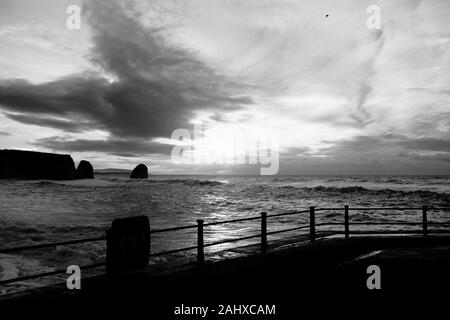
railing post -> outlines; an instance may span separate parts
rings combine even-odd
[[[261,250],[263,253],[267,252],[267,213],[265,212],[261,212]]]
[[[422,212],[423,222],[422,220],[423,226],[423,235],[426,236],[428,235],[427,222],[427,207],[428,206],[424,205],[422,207]]]
[[[310,206],[310,241],[313,242],[314,242],[316,237],[315,234],[315,208],[314,206]]]
[[[345,205],[344,210],[344,218],[345,234],[345,238],[349,238],[349,206],[347,205]]]
[[[203,232],[203,228],[204,220],[200,219],[198,220],[197,221],[198,228],[197,231],[197,261],[200,265],[204,263],[204,245]]]

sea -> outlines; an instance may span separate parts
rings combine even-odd
[[[317,208],[370,207],[420,207],[425,204],[436,207],[450,207],[450,176],[210,176],[173,175],[169,176],[152,176],[144,180],[129,179],[128,173],[97,173],[94,180],[52,181],[34,181],[0,180],[0,249],[101,236],[105,234],[114,219],[142,215],[148,216],[152,230],[196,224],[196,219],[203,219],[205,223],[241,218],[259,216],[262,211],[271,214],[307,210],[311,205]],[[105,241],[6,253],[0,255],[0,281],[42,272],[63,269],[72,264],[82,266],[105,261]],[[259,220],[236,223],[221,224],[205,227],[205,243],[258,234],[260,230]],[[422,222],[421,210],[394,211],[390,210],[376,211],[350,211],[350,222]],[[153,234],[151,240],[151,254],[196,245],[196,229]],[[309,213],[304,213],[268,219],[268,232],[286,229],[309,224]],[[1,293],[8,293],[51,283],[56,279],[52,277],[21,282],[2,287]],[[316,217],[316,223],[343,222],[343,210],[318,210]],[[258,242],[257,238],[208,248],[207,254]],[[429,222],[450,222],[448,211],[431,211],[428,218]],[[421,226],[358,226],[359,229],[387,230],[391,228],[405,230]],[[150,263],[156,265],[170,262],[175,255],[152,258]],[[323,231],[341,230],[343,226],[317,227]],[[276,241],[286,235],[280,233],[269,237],[269,241]],[[195,252],[178,253],[188,258],[195,256]],[[290,236],[307,231],[291,231]]]

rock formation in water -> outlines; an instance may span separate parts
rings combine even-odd
[[[140,164],[136,166],[131,173],[130,178],[135,179],[144,179],[148,178],[148,170],[147,166],[143,164]]]
[[[0,179],[33,179],[38,180],[42,179],[51,180],[68,180],[75,179],[76,173],[74,162],[71,156],[67,155],[29,151],[13,150],[0,150]]]
[[[77,168],[76,173],[76,179],[94,179],[94,176],[93,167],[90,162],[85,160],[81,160]]]

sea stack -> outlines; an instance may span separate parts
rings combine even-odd
[[[30,151],[14,150],[0,150],[0,179],[20,179],[39,180],[43,179],[48,180],[70,180],[75,179],[76,173],[74,162],[70,155],[47,153]]]
[[[148,170],[147,166],[143,164],[138,164],[133,170],[130,176],[130,178],[135,179],[147,179],[148,177]]]
[[[85,160],[81,160],[77,168],[76,173],[76,179],[94,179],[93,167],[90,162]]]

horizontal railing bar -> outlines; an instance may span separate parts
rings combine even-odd
[[[380,210],[378,211],[387,210],[398,210],[402,211],[413,210],[421,210],[424,208],[420,207],[372,207],[367,208],[359,207],[354,207],[356,208],[349,207],[348,209],[353,211],[358,210]],[[427,210],[443,210],[447,208],[439,208],[427,207]],[[450,209],[450,208],[448,208],[446,209]]]
[[[368,230],[352,230],[354,231],[349,231],[350,234],[360,235],[371,234],[418,234],[422,234],[422,230],[403,230],[405,231],[399,230],[386,231]],[[434,229],[429,229],[428,232],[429,234],[436,233],[450,233],[450,230],[441,230],[437,229],[433,230]],[[337,230],[332,232],[335,234],[345,234],[345,231],[341,231]]]
[[[161,229],[154,229],[150,231],[150,234],[160,233],[173,231],[177,231],[187,229],[192,229],[197,227],[197,225],[185,225],[187,226],[182,226],[169,228]]]
[[[220,221],[205,223],[204,226],[221,224],[238,222],[256,220],[261,219],[261,217],[260,216],[257,216],[253,217],[243,218],[228,220]],[[273,214],[267,215],[267,218],[279,217],[282,216],[291,215],[310,212],[308,211],[310,210],[306,210],[302,211],[293,211],[276,214]]]
[[[348,224],[351,225],[422,225],[422,222],[352,222]]]
[[[422,222],[350,222],[349,225],[422,225]],[[324,223],[314,224],[317,226],[340,225],[344,225],[344,223],[340,223],[336,222],[338,223]],[[433,223],[428,222],[429,225],[450,225],[450,222],[431,222]]]
[[[207,226],[218,225],[220,224],[233,223],[247,221],[257,220],[261,219],[260,216],[253,216],[255,217],[251,217],[235,219],[219,221],[205,223],[202,225]]]
[[[11,279],[3,280],[0,281],[0,285],[3,285],[15,282],[30,280],[38,278],[50,276],[65,273],[68,271],[65,269],[61,269],[59,270],[58,270],[31,275],[15,278]],[[103,262],[102,263],[98,263],[90,265],[82,266],[80,266],[80,269],[89,269],[104,266],[107,264]]]
[[[351,235],[352,234],[362,234],[360,235],[369,234],[422,234],[423,231],[418,229],[419,230],[390,230],[392,231],[382,230],[379,231],[375,230],[355,230],[349,231]]]
[[[354,211],[367,210],[379,211],[386,210],[396,210],[401,211],[412,210],[410,211],[422,210],[422,208],[410,207],[377,207],[357,208],[359,207],[353,208],[349,207],[348,210]],[[333,208],[316,208],[315,211],[343,211],[346,209],[343,207],[337,207]]]
[[[91,238],[72,240],[53,243],[47,243],[28,246],[26,246],[11,248],[0,249],[0,253],[6,253],[16,251],[29,250],[33,249],[37,249],[55,246],[68,245],[76,244],[80,243],[89,242],[99,241],[106,240],[106,236]]]
[[[256,235],[247,236],[238,238],[228,239],[220,241],[204,244],[204,247],[208,247],[213,246],[220,245],[228,243],[236,242],[250,239],[259,237],[261,236],[260,234],[256,234]]]
[[[164,255],[170,254],[177,253],[185,251],[188,251],[197,249],[197,246],[190,246],[192,247],[188,247],[177,249],[167,251],[159,252],[152,254],[150,254],[150,257],[154,257]]]
[[[349,233],[358,234],[358,235],[371,234],[407,234],[405,233],[412,234],[422,234],[422,230],[395,230],[389,231],[383,230],[385,231],[369,230],[352,230],[354,231],[349,231]],[[442,230],[436,229],[428,229],[428,233],[450,233],[450,230],[446,229]],[[337,230],[332,232],[335,234],[346,234],[344,233],[346,232]]]
[[[336,225],[344,225],[344,223],[338,222],[331,222],[327,223],[316,223],[315,226],[324,226],[331,225],[329,226]]]
[[[349,207],[348,210],[373,210],[377,211],[388,210],[397,210],[401,211],[414,210],[414,211],[418,210],[422,210],[422,207],[353,207]],[[340,207],[322,208],[318,207],[314,209],[316,210],[314,211],[334,211],[345,210],[345,208],[344,207]],[[427,210],[450,210],[450,207],[427,207]]]
[[[279,217],[282,216],[293,215],[303,213],[309,213],[309,210],[304,210],[300,211],[293,211],[276,214],[273,214],[267,215],[267,218]]]

